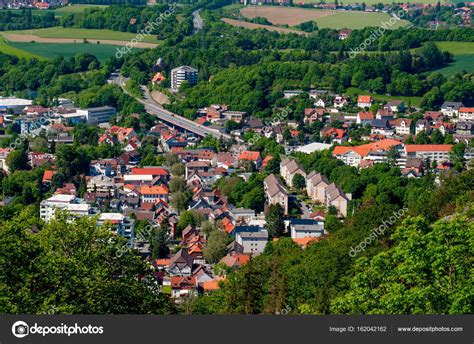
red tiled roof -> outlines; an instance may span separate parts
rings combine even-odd
[[[140,188],[140,192],[141,194],[156,195],[165,195],[169,194],[169,190],[166,186],[162,185],[158,186],[141,186]]]
[[[146,167],[144,168],[132,168],[131,175],[164,175],[164,176],[168,175],[168,173],[165,169],[158,167]]]
[[[372,101],[372,97],[367,95],[359,95],[358,98],[358,103],[370,103]]]
[[[390,147],[395,146],[401,144],[401,142],[397,140],[391,139],[384,139],[379,141],[364,145],[351,147],[347,146],[336,146],[333,151],[332,155],[341,155],[346,153],[350,151],[354,151],[361,156],[367,156],[370,151],[388,150]]]
[[[244,160],[257,161],[260,157],[260,152],[256,151],[248,151],[248,150],[241,153],[238,158],[240,160]]]
[[[48,170],[46,170],[45,169],[42,180],[44,184],[46,182],[51,182],[54,175],[55,173],[56,175],[56,171]]]
[[[374,114],[371,112],[360,112],[359,111],[358,116],[360,119],[361,120],[373,120],[374,118]]]
[[[342,129],[331,128],[325,132],[324,136],[331,136],[335,135],[337,137],[335,138],[341,139],[345,136],[346,132],[346,131]]]
[[[474,112],[474,107],[469,107],[471,108],[465,107],[460,107],[459,110],[459,112],[467,112],[469,113]]]
[[[266,167],[271,159],[273,159],[273,157],[269,155],[267,156],[263,159],[262,166],[262,167]]]
[[[453,145],[449,144],[409,144],[405,146],[406,153],[410,153],[422,151],[438,151],[447,152],[451,151]]]

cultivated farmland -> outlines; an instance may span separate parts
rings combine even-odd
[[[241,10],[242,15],[249,18],[263,17],[273,24],[278,25],[287,25],[294,26],[307,21],[315,21],[319,27],[323,28],[342,29],[340,28],[360,29],[366,27],[377,27],[381,26],[383,22],[388,22],[391,18],[389,14],[383,13],[378,13],[351,11],[336,11],[296,8],[269,6],[247,6]],[[393,26],[389,26],[390,30],[409,25],[406,20],[397,20]]]

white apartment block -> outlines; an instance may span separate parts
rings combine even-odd
[[[72,195],[54,195],[48,199],[44,200],[40,203],[40,218],[47,222],[54,218],[56,210],[61,210],[68,211],[73,218],[78,217],[85,216],[91,214],[91,208],[89,204],[84,203],[80,203],[76,197]]]
[[[251,254],[252,256],[256,256],[262,253],[264,250],[268,241],[268,230],[261,230],[254,232],[238,232],[236,235],[236,242],[242,246],[244,254]]]
[[[116,116],[116,109],[112,107],[108,106],[101,107],[92,108],[84,109],[78,109],[76,112],[77,116],[84,116],[87,123],[91,124],[95,124],[108,123],[111,117]]]
[[[198,70],[189,66],[181,66],[171,70],[171,88],[177,91],[184,81],[187,81],[191,85],[195,85],[198,80]]]
[[[105,224],[109,224],[113,225],[113,228],[116,233],[127,238],[132,238],[134,230],[134,220],[120,213],[101,213],[97,222],[97,226],[101,226]]]
[[[449,154],[453,146],[449,144],[409,144],[405,146],[405,154],[407,158],[414,157],[419,158],[424,160],[429,159],[432,161],[441,162],[449,160]]]

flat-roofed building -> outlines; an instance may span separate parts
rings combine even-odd
[[[66,211],[70,214],[72,218],[84,216],[92,214],[92,209],[90,205],[82,202],[73,195],[62,194],[58,194],[51,197],[45,200],[40,203],[40,218],[47,222],[54,218],[56,210],[61,210]]]

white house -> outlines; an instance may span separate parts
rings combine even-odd
[[[289,222],[290,231],[292,239],[297,239],[311,237],[322,237],[325,233],[324,225],[324,221],[317,221],[313,219],[291,219]]]
[[[239,232],[236,235],[236,242],[242,246],[244,254],[251,254],[252,256],[256,256],[262,253],[264,250],[268,241],[268,231],[264,229],[258,230],[260,231]]]

